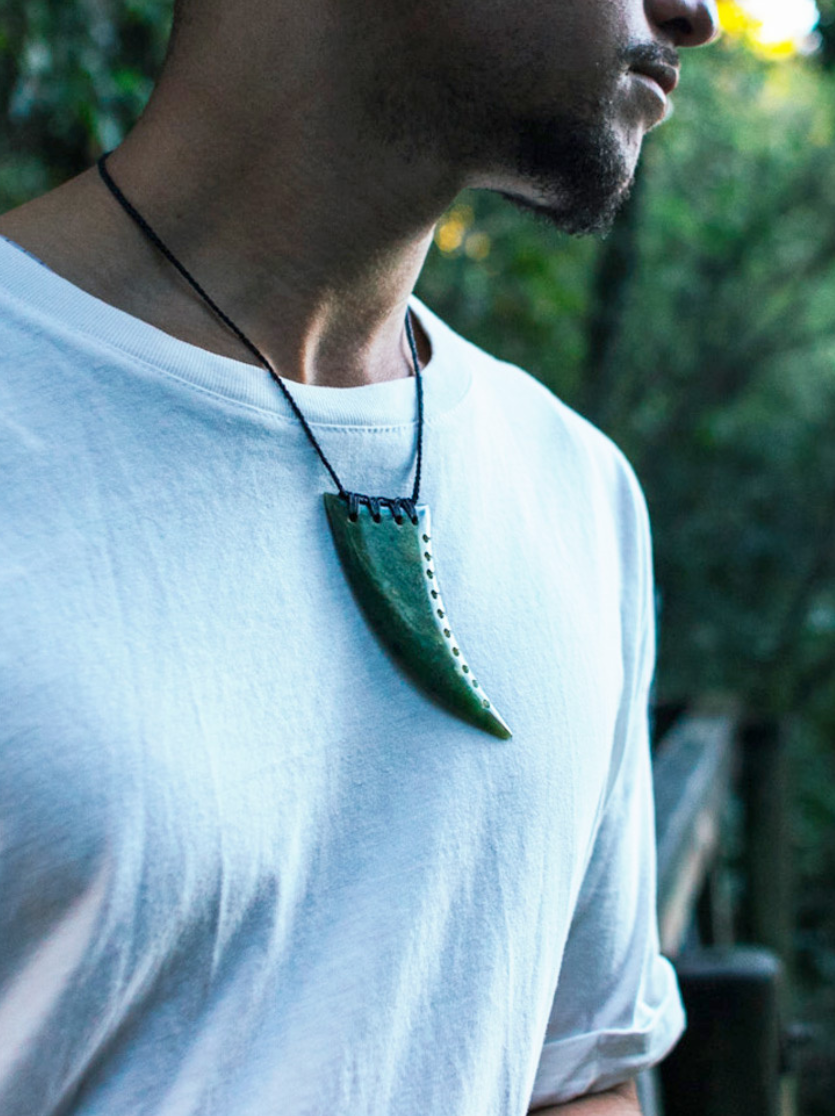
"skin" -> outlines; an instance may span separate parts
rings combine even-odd
[[[638,1097],[635,1081],[627,1081],[604,1092],[589,1095],[567,1104],[532,1110],[538,1116],[643,1116]]]
[[[624,51],[636,45],[676,48],[706,43],[716,32],[712,0],[534,0],[522,6],[509,0],[424,0],[417,6],[390,0],[189,0],[166,66],[145,115],[108,164],[118,184],[218,303],[290,381],[348,387],[410,374],[403,325],[405,311],[439,217],[464,186],[496,189],[550,213],[558,224],[571,228],[571,205],[578,192],[552,163],[571,124],[604,138],[615,154],[611,199],[615,204],[627,191],[645,134],[664,114],[657,92],[624,61]],[[0,219],[0,230],[81,288],[182,340],[244,362],[256,362],[146,241],[110,197],[94,169]],[[544,170],[523,165],[524,136],[540,140],[553,134],[553,150]],[[420,339],[422,360],[430,356],[425,337]]]
[[[412,6],[387,0],[187,0],[160,82],[143,117],[108,163],[116,182],[217,302],[288,380],[346,388],[411,374],[403,324],[406,308],[440,216],[464,187],[497,190],[571,231],[605,226],[629,189],[645,133],[660,122],[666,109],[659,88],[633,69],[637,53],[672,61],[678,49],[707,43],[717,32],[713,0],[426,0]],[[50,193],[0,218],[0,233],[22,245],[78,287],[186,342],[251,364],[256,359],[219,323],[118,207],[93,168]],[[585,1116],[629,1116],[640,1112],[633,1082],[540,1113]],[[423,362],[431,355],[426,337],[417,337]]]

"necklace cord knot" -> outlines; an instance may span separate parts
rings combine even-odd
[[[405,514],[415,526],[419,522],[417,512],[416,501],[411,498],[401,497],[375,497],[353,492],[346,492],[341,494],[342,498],[348,507],[348,515],[351,520],[356,522],[359,516],[360,506],[368,507],[375,522],[381,522],[382,517],[381,509],[389,510],[395,522],[401,525]]]

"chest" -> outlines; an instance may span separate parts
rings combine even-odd
[[[575,891],[606,776],[622,683],[619,585],[600,556],[610,546],[557,506],[535,514],[524,501],[511,500],[496,509],[439,489],[432,516],[436,574],[454,630],[482,686],[510,725],[513,739],[502,742],[456,718],[418,691],[371,630],[357,607],[334,549],[318,492],[311,495],[279,475],[270,488],[217,489],[210,505],[150,494],[146,484],[134,503],[111,501],[95,527],[62,532],[45,545],[36,568],[20,563],[16,592],[6,596],[4,629],[16,633],[2,664],[3,701],[12,712],[0,760],[11,875],[24,881],[30,896],[70,895],[84,886],[105,856],[114,859],[122,893],[150,920],[157,909],[187,920],[221,901],[241,911],[266,888],[279,892],[289,909],[314,894],[323,902],[355,881],[361,889],[396,871],[416,871],[428,880],[444,864],[447,848],[465,850],[486,891],[501,884],[521,892],[543,871],[567,894]]]

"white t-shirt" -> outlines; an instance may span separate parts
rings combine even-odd
[[[672,966],[659,953],[655,905],[654,817],[645,709],[654,656],[649,538],[644,502],[630,469],[611,443],[526,374],[477,350],[415,301],[434,354],[427,368],[423,500],[432,510],[436,570],[457,637],[514,736],[505,743],[445,712],[403,676],[360,615],[334,549],[321,497],[333,485],[267,372],[181,342],[81,291],[8,242],[0,243],[0,1113],[11,1116],[522,1116],[530,1107],[605,1088],[661,1060],[682,1033],[685,1019]],[[289,385],[346,487],[385,496],[409,494],[415,447],[415,380],[406,379],[353,389]]]

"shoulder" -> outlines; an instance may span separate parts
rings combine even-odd
[[[618,566],[625,586],[645,580],[652,565],[652,548],[649,515],[642,487],[631,464],[623,452],[611,438],[559,398],[532,375],[520,368],[491,358],[485,380],[501,402],[502,413],[519,429],[523,451],[536,457],[538,475],[551,477],[553,485],[570,485],[575,494],[576,502],[601,546],[609,538],[612,551],[618,553]]]
[[[530,463],[533,473],[569,487],[583,497],[590,513],[599,508],[604,515],[614,517],[619,533],[627,545],[648,536],[648,515],[643,491],[631,464],[613,440],[562,400],[526,370],[493,356],[461,336],[419,303],[422,318],[430,327],[433,342],[455,351],[456,358],[468,365],[471,371],[473,403],[478,423],[492,428],[498,436],[514,440],[520,455]]]
[[[57,278],[31,253],[0,235],[0,367],[3,381],[8,388],[17,378],[21,389],[25,389],[30,380],[32,368],[54,358],[61,345],[61,333],[51,313],[49,282]]]

